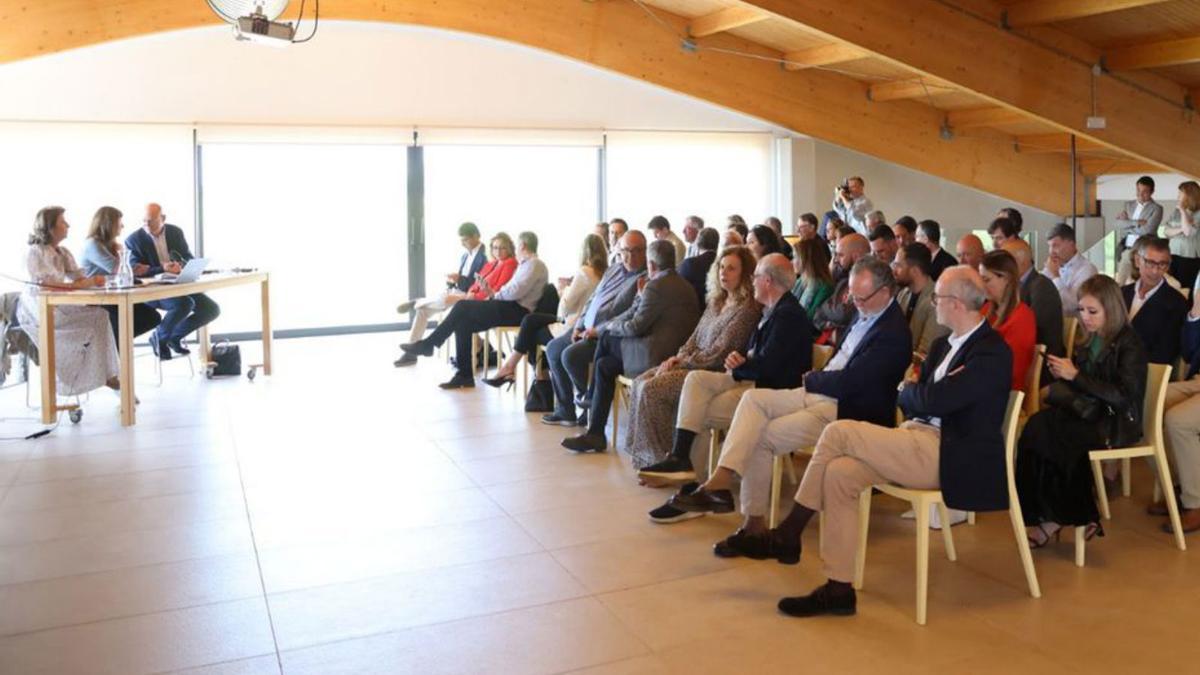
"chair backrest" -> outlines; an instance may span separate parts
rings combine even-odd
[[[827,345],[818,345],[814,344],[812,348],[812,370],[817,371],[822,370],[831,358],[834,352],[833,346]]]
[[[1003,430],[1005,445],[1007,479],[1009,487],[1010,500],[1016,500],[1015,477],[1015,461],[1016,441],[1019,417],[1023,400],[1025,396],[1024,392],[1013,390],[1010,394],[1003,425]]]
[[[554,314],[557,310],[560,299],[557,289],[553,284],[548,283],[545,287],[542,295],[535,307],[535,313]]]
[[[1162,442],[1162,430],[1166,393],[1170,378],[1172,367],[1168,365],[1151,363],[1148,367],[1143,409],[1143,415],[1144,435],[1142,445],[1156,446]]]
[[[1035,348],[1035,354],[1026,378],[1026,386],[1024,390],[1024,404],[1023,408],[1026,416],[1031,416],[1039,411],[1040,405],[1041,374],[1043,369],[1045,345],[1037,344]]]
[[[1072,358],[1075,345],[1075,341],[1078,327],[1078,317],[1065,317],[1063,323],[1063,336],[1065,351],[1065,355],[1068,359]]]

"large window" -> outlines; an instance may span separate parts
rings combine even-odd
[[[52,124],[25,124],[1,123],[0,128],[0,236],[2,255],[0,272],[23,279],[28,276],[24,264],[27,238],[38,210],[49,205],[64,206],[71,228],[65,245],[79,257],[93,215],[100,206],[113,206],[124,212],[125,237],[140,225],[147,202],[160,202],[172,223],[180,225],[190,239],[194,233],[192,132],[190,127],[161,125]],[[0,288],[15,290],[7,281]]]
[[[772,213],[772,183],[771,136],[764,134],[627,132],[616,132],[607,134],[607,216],[624,218],[633,228],[643,229],[653,215],[665,215],[675,231],[680,230],[685,216],[700,215],[707,224],[723,230],[727,215],[740,214],[750,225],[760,223]]]
[[[530,230],[539,236],[539,255],[550,268],[551,278],[570,276],[577,270],[583,236],[591,231],[598,217],[598,148],[592,147],[468,146],[434,145],[425,147],[425,234],[426,288],[429,295],[445,287],[445,274],[456,270],[462,250],[455,231],[464,220],[476,223],[486,241],[501,230],[515,239],[519,231]]]
[[[216,143],[202,146],[204,252],[216,267],[253,266],[272,273],[272,325],[277,330],[384,324],[400,320],[393,308],[407,296],[407,209],[405,148],[397,145],[327,145]],[[258,297],[252,292],[227,291],[221,296],[222,314],[215,329],[221,333],[252,331],[259,325]]]

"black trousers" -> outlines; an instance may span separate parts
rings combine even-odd
[[[514,351],[523,354],[532,354],[538,345],[546,346],[553,337],[547,327],[558,322],[558,318],[555,314],[537,313],[527,315],[522,319],[519,332],[514,343]]]
[[[1104,446],[1098,430],[1109,422],[1105,419],[1098,423],[1086,422],[1059,408],[1049,407],[1030,417],[1020,437],[1015,466],[1016,487],[1026,526],[1033,526],[1050,521],[1066,526],[1082,526],[1099,520],[1091,468],[1087,452]]]
[[[591,405],[588,418],[588,434],[604,436],[604,428],[607,423],[614,397],[617,377],[624,373],[624,365],[621,354],[621,338],[602,333],[597,344],[593,365],[593,374],[591,386]]]
[[[472,300],[461,300],[453,306],[449,313],[440,321],[438,326],[425,340],[439,347],[453,334],[456,341],[456,365],[459,375],[472,377],[471,341],[474,334],[498,326],[518,326],[529,311],[516,302],[491,300],[484,301]]]
[[[161,318],[158,312],[147,304],[143,303],[133,305],[133,326],[134,338],[155,329],[160,324]],[[103,305],[104,309],[108,313],[111,327],[115,341],[119,344],[118,325],[118,308],[114,305]]]
[[[555,414],[565,420],[577,420],[577,415],[574,400],[576,391],[584,392],[588,386],[588,369],[593,360],[596,344],[596,340],[584,339],[573,342],[570,334],[566,333],[549,341],[546,347],[546,355],[550,370],[551,380],[555,396]]]
[[[1170,264],[1169,273],[1176,278],[1184,289],[1189,289],[1193,288],[1197,276],[1200,275],[1200,258],[1177,256],[1172,255]]]

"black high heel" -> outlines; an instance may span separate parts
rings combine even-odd
[[[508,376],[492,378],[484,378],[482,381],[486,384],[494,388],[499,388],[507,385],[507,389],[511,390],[514,385],[516,380],[514,375],[508,375]]]
[[[1038,549],[1043,548],[1052,542],[1059,543],[1062,529],[1061,526],[1052,533],[1047,532],[1043,524],[1037,524],[1037,530],[1045,537],[1039,540],[1027,535],[1027,538],[1031,549]]]

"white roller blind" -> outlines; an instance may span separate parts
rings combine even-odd
[[[423,145],[468,145],[491,146],[577,146],[598,147],[603,144],[604,133],[598,129],[586,130],[542,129],[506,129],[427,127],[417,127],[419,143]]]
[[[303,144],[366,145],[410,145],[412,141],[412,126],[382,127],[265,125],[201,125],[197,127],[197,141],[202,145],[221,144]]]

